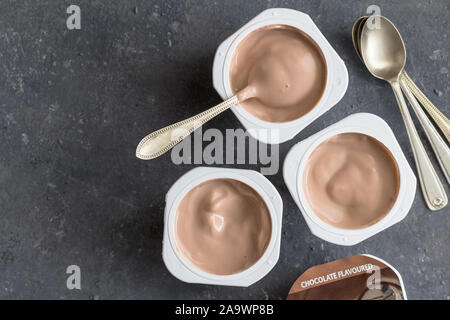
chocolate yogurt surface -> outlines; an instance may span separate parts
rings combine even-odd
[[[256,30],[251,33],[243,39],[234,52],[230,68],[230,78],[232,90],[236,94],[241,90],[249,86],[254,90],[255,97],[242,102],[241,105],[249,112],[261,120],[272,122],[285,122],[295,120],[312,110],[319,102],[325,89],[327,78],[327,68],[325,59],[321,50],[311,37],[297,28],[285,25],[270,25]]]
[[[359,229],[372,225],[384,217],[393,206],[397,198],[400,182],[398,167],[390,151],[379,141],[369,136],[358,133],[342,133],[325,140],[312,152],[305,166],[303,177],[303,189],[309,205],[316,215],[325,222],[333,226],[344,229]]]
[[[180,252],[194,265],[204,271],[219,275],[230,275],[247,269],[257,262],[263,255],[270,241],[272,228],[270,213],[263,199],[253,188],[242,182],[232,179],[214,179],[202,183],[195,187],[186,194],[178,206],[175,229],[177,246]]]

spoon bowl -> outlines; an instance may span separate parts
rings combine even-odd
[[[368,18],[366,15],[360,22],[360,23],[357,30],[357,45],[358,47],[357,52],[361,60],[362,60],[361,52],[360,47],[361,39],[361,35],[363,27]]]
[[[366,23],[363,25],[360,42],[361,55],[362,55],[364,62],[369,70],[375,77],[388,81],[388,82],[397,81],[404,68],[406,61],[406,51],[404,43],[398,31],[392,23],[387,19],[383,17],[375,17],[380,19],[380,24],[379,28],[370,26]]]
[[[405,83],[407,87],[428,113],[442,132],[449,143],[450,143],[450,120],[428,99],[407,74],[404,69],[401,76],[401,83]],[[363,27],[369,16],[362,16],[355,21],[352,30],[352,41],[356,52],[362,61],[361,51],[360,49],[361,35]],[[443,146],[442,148],[438,147],[439,152],[441,155],[442,149],[446,150],[444,156],[440,155],[438,157],[441,167],[445,167],[444,171],[448,182],[450,185],[450,162],[448,153],[450,153],[449,149],[445,142],[441,143],[439,136],[439,133],[435,134],[431,134],[438,143],[437,144]],[[424,126],[424,128],[430,128],[425,131],[433,131],[433,128],[429,126]],[[427,123],[426,117],[418,117],[421,118]],[[421,111],[419,110],[416,114],[421,114]],[[416,105],[412,102],[413,107]],[[418,108],[414,108],[415,112]],[[436,143],[432,143],[433,147]]]
[[[360,36],[359,27],[360,29],[361,25],[364,25],[365,21],[368,18],[365,16],[361,16],[363,17],[358,18],[355,22],[352,29],[352,40],[354,48],[360,59],[362,59],[360,51]]]

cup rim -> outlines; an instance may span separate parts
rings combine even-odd
[[[245,26],[236,32],[233,40],[226,51],[223,66],[222,78],[225,94],[229,97],[233,96],[234,94],[231,88],[230,73],[230,67],[232,58],[236,49],[243,40],[252,32],[266,26],[275,25],[285,25],[295,28],[304,33],[312,39],[321,51],[325,61],[327,77],[324,90],[321,97],[314,107],[305,114],[293,120],[284,122],[271,122],[262,120],[252,114],[240,105],[232,107],[234,111],[252,123],[259,127],[268,128],[281,128],[279,129],[294,127],[304,122],[310,122],[320,116],[322,109],[327,108],[327,100],[332,90],[333,68],[331,67],[333,59],[333,53],[328,49],[328,44],[321,34],[316,31],[306,19],[294,19],[290,17],[280,17],[274,16],[260,21],[255,22]]]
[[[296,181],[296,186],[298,197],[306,215],[312,220],[314,224],[327,232],[338,235],[353,237],[364,237],[368,234],[375,234],[390,226],[390,222],[394,220],[394,218],[402,212],[400,211],[406,189],[406,181],[407,173],[405,168],[401,165],[403,161],[394,150],[392,142],[387,139],[371,128],[364,128],[353,125],[351,126],[336,128],[323,133],[314,140],[306,149],[298,166]],[[355,229],[351,229],[339,228],[327,223],[319,218],[312,208],[311,208],[303,190],[303,176],[306,164],[313,151],[323,142],[328,139],[342,133],[357,133],[366,135],[374,139],[383,145],[390,153],[398,169],[399,181],[398,193],[394,204],[388,212],[378,221],[366,227]]]
[[[170,245],[175,256],[182,265],[197,276],[201,278],[220,283],[248,277],[253,273],[263,267],[265,263],[269,263],[272,268],[277,261],[271,261],[271,257],[276,247],[277,241],[280,236],[278,229],[279,223],[278,218],[277,209],[268,193],[261,187],[259,183],[250,177],[236,172],[228,171],[221,171],[211,172],[198,176],[191,180],[183,186],[181,192],[176,196],[169,209],[167,231]],[[175,231],[177,212],[179,204],[186,194],[196,186],[204,182],[216,179],[231,179],[239,181],[247,185],[260,195],[268,209],[271,222],[271,235],[269,243],[262,256],[250,267],[237,273],[226,275],[219,275],[207,272],[194,265],[178,249],[176,240]]]

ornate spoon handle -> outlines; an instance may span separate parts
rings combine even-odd
[[[400,83],[402,90],[406,96],[410,103],[425,132],[434,152],[444,174],[448,183],[450,184],[450,150],[446,143],[442,138],[426,115],[424,111],[420,106],[418,102],[410,90],[406,83],[405,78],[401,78]]]
[[[237,96],[234,96],[221,103],[199,114],[156,131],[143,138],[138,145],[136,151],[136,157],[144,160],[148,160],[156,158],[167,152],[195,130],[211,119],[233,106],[238,104],[239,100]]]
[[[429,114],[440,129],[446,138],[450,144],[450,120],[428,99],[412,80],[404,70],[402,76],[402,77],[414,95]]]
[[[427,155],[413,122],[402,93],[399,81],[393,81],[391,84],[397,100],[407,131],[412,148],[417,168],[418,175],[425,202],[430,210],[435,211],[443,208],[448,204],[448,199],[444,189]]]

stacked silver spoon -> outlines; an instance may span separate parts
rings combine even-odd
[[[362,17],[355,21],[352,32],[352,38],[355,49],[361,59],[371,74],[380,79],[388,81],[393,88],[407,131],[410,142],[412,147],[422,191],[425,201],[429,209],[435,211],[443,208],[448,204],[448,199],[442,184],[429,159],[415,127],[403,96],[402,91],[408,99],[426,134],[448,183],[450,184],[450,149],[426,115],[419,104],[419,100],[441,130],[450,143],[450,122],[425,96],[404,71],[406,60],[406,49],[400,34],[391,21],[381,16],[373,16],[372,19],[378,19],[377,23],[371,24],[367,23],[369,17]]]

